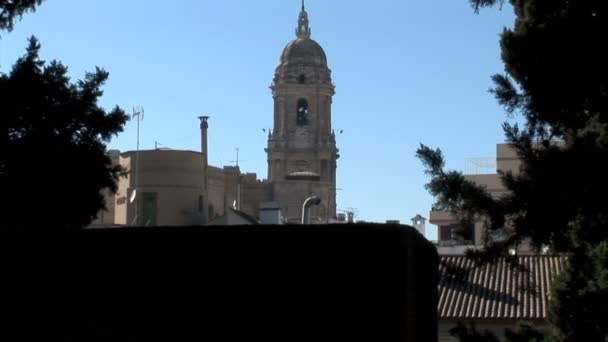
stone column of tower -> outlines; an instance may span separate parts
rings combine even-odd
[[[268,141],[267,153],[268,161],[268,178],[274,185],[274,198],[280,205],[283,215],[291,222],[299,222],[303,201],[310,196],[315,195],[322,199],[321,204],[312,208],[313,222],[325,222],[336,215],[336,161],[339,155],[331,125],[331,110],[332,98],[335,93],[325,53],[319,44],[310,38],[311,34],[307,12],[303,6],[298,18],[295,39],[288,43],[281,55],[279,64],[276,70],[271,88],[274,101],[274,127]]]

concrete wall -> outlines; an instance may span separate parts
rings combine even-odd
[[[236,200],[239,206],[239,210],[253,217],[258,217],[258,205],[260,202],[271,201],[273,194],[273,186],[268,181],[258,181],[256,173],[250,173],[242,174],[238,168],[234,167],[225,167],[222,169],[211,166],[209,168],[209,203],[213,208],[214,214],[211,218],[223,216],[228,208],[232,208],[233,204]]]
[[[131,223],[127,221],[127,217],[129,210],[133,210],[133,204],[129,203],[129,199],[131,195],[132,190],[129,184],[130,184],[132,176],[131,169],[131,157],[128,155],[121,155],[119,159],[119,164],[127,171],[126,176],[118,179],[118,191],[114,199],[116,204],[115,209],[114,224],[123,225],[127,225]]]
[[[203,187],[203,158],[201,153],[190,151],[166,150],[146,150],[137,152],[131,151],[122,154],[121,165],[128,170],[129,177],[119,183],[119,189],[120,197],[126,196],[126,202],[121,201],[116,210],[115,222],[119,224],[129,224],[135,222],[141,226],[147,223],[142,221],[143,203],[144,194],[156,194],[156,225],[174,226],[179,225],[194,225],[202,223],[203,208],[198,203],[204,194]],[[137,183],[138,190],[136,198],[132,204],[128,200]],[[138,159],[139,167],[135,167]],[[140,216],[137,220],[136,215]]]
[[[506,172],[510,171],[514,173],[518,173],[521,165],[521,162],[514,149],[508,144],[497,144],[497,170],[501,171]]]
[[[259,218],[259,203],[264,202],[273,201],[273,185],[267,182],[255,179],[255,173],[252,180],[251,176],[243,178],[243,183],[241,187],[241,201],[240,210],[248,214],[253,217]]]
[[[210,215],[209,219],[212,220],[217,217],[223,216],[226,212],[226,207],[232,207],[233,202],[237,199],[237,187],[239,175],[236,171],[225,170],[217,167],[209,166],[208,170],[209,204],[208,210]]]
[[[514,149],[509,144],[497,144],[496,149],[497,153],[496,158],[497,171],[518,173],[521,163]],[[465,179],[469,180],[484,187],[494,198],[503,196],[506,192],[498,173],[494,174],[484,174],[464,175]],[[429,222],[438,226],[438,230],[442,227],[454,224],[459,224],[457,218],[449,213],[438,210],[430,210]],[[483,223],[481,220],[475,223],[475,244],[478,245],[482,244],[483,234],[484,234]],[[449,250],[454,250],[454,248],[449,248]]]

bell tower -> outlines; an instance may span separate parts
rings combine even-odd
[[[279,203],[284,217],[293,222],[299,222],[303,201],[310,196],[318,196],[321,200],[321,204],[312,208],[312,222],[325,223],[336,216],[336,162],[339,156],[334,134],[331,125],[331,112],[332,98],[335,93],[325,53],[319,44],[312,39],[308,16],[303,3],[296,30],[296,38],[287,44],[281,55],[271,87],[274,104],[274,126],[268,138],[268,145],[266,149],[268,160],[268,178],[274,185],[274,199]]]

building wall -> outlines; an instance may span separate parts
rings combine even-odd
[[[244,212],[251,216],[259,219],[259,204],[263,202],[268,202],[273,200],[273,192],[274,186],[270,182],[257,180],[256,174],[247,174],[242,178],[240,211]]]
[[[301,222],[302,208],[304,201],[311,196],[317,196],[322,200],[319,205],[311,207],[311,219],[313,223],[324,223],[327,219],[328,197],[330,202],[329,204],[330,218],[335,211],[335,199],[332,195],[330,186],[326,183],[321,181],[301,181],[303,180],[293,181],[286,180],[276,182],[274,189],[274,200],[280,204],[283,217],[290,223],[296,223]]]
[[[510,172],[517,173],[521,164],[514,149],[509,144],[497,144],[496,151],[496,173],[492,174],[478,174],[464,175],[465,179],[469,180],[480,185],[490,192],[492,196],[497,197],[507,193],[503,185],[498,172]],[[444,242],[452,240],[448,236],[450,235],[448,231],[450,226],[459,224],[458,219],[453,215],[444,211],[432,209],[430,212],[429,222],[438,226],[438,238],[440,246]],[[469,246],[473,243],[477,246],[482,245],[484,231],[483,226],[483,222],[481,219],[474,224],[474,237],[471,242],[467,241],[464,243]],[[463,248],[454,248],[454,246],[447,246],[442,250],[452,252]]]
[[[510,171],[516,174],[519,173],[519,169],[521,165],[521,161],[519,159],[515,150],[508,144],[497,144],[497,170],[501,171],[506,172]]]
[[[211,166],[208,167],[209,205],[208,210],[209,214],[209,219],[212,220],[216,218],[225,215],[227,207],[232,207],[233,202],[237,199],[237,189],[239,174],[241,172],[236,169],[225,168],[223,169]]]
[[[258,217],[258,206],[260,202],[271,201],[273,197],[272,191],[273,187],[271,183],[258,180],[256,173],[250,173],[242,174],[237,167],[225,167],[222,169],[210,166],[209,169],[209,205],[213,207],[214,214],[211,219],[222,216],[226,213],[226,209],[232,207],[236,200],[239,210],[253,217]]]
[[[116,204],[114,224],[129,225],[133,223],[137,225],[190,225],[202,223],[203,213],[201,202],[204,195],[203,186],[203,159],[201,153],[190,151],[168,150],[146,150],[138,152],[132,151],[121,153],[120,165],[127,170],[128,177],[119,180],[119,189],[115,198]],[[134,202],[130,204],[129,199],[136,186],[136,181],[138,190]],[[139,161],[139,167],[135,166]]]
[[[479,247],[483,244],[484,234],[484,224],[482,217],[474,224],[474,237],[473,241],[463,240],[458,241],[447,238],[450,235],[448,227],[460,224],[456,216],[446,212],[432,208],[430,212],[429,222],[438,226],[438,250],[440,254],[460,254],[459,251],[463,250],[462,246],[473,247]],[[480,185],[488,190],[492,197],[496,198],[507,194],[507,191],[503,185],[498,172],[511,172],[515,174],[520,173],[521,162],[512,146],[505,144],[497,144],[496,169],[496,174],[482,174],[464,175],[465,179],[470,180]],[[518,254],[534,253],[535,251],[530,244],[525,241],[516,249]]]
[[[130,207],[133,208],[133,204],[129,203],[129,199],[131,194],[132,189],[129,185],[131,181],[132,176],[131,172],[127,172],[125,176],[119,178],[117,186],[118,186],[118,190],[113,199],[115,203],[114,224],[121,225],[127,225],[131,223],[127,219],[127,215]],[[119,158],[119,164],[126,171],[130,171],[131,165],[131,156],[127,155],[121,155]]]
[[[149,151],[139,151],[138,186],[138,194],[128,216],[128,221],[131,222],[135,217],[135,210],[138,216],[137,222],[141,225],[151,224],[145,219],[145,199],[148,194],[156,196],[156,225],[184,225],[202,223],[204,212],[199,202],[204,195],[203,186],[203,161],[202,154],[198,152],[170,150],[153,150]],[[137,158],[134,152],[127,152],[131,158],[132,171],[135,171],[134,165]],[[135,188],[135,173],[131,175],[129,185],[131,189]]]

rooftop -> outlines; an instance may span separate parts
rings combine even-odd
[[[440,256],[439,277],[439,294],[438,313],[440,319],[546,319],[551,286],[554,279],[564,268],[566,256],[529,255],[531,256],[517,256],[518,263],[527,268],[530,272],[523,272],[513,268],[503,259],[492,265],[484,265],[476,268],[473,261],[464,256]],[[447,271],[453,267],[460,268],[467,273],[461,278],[457,277]]]

